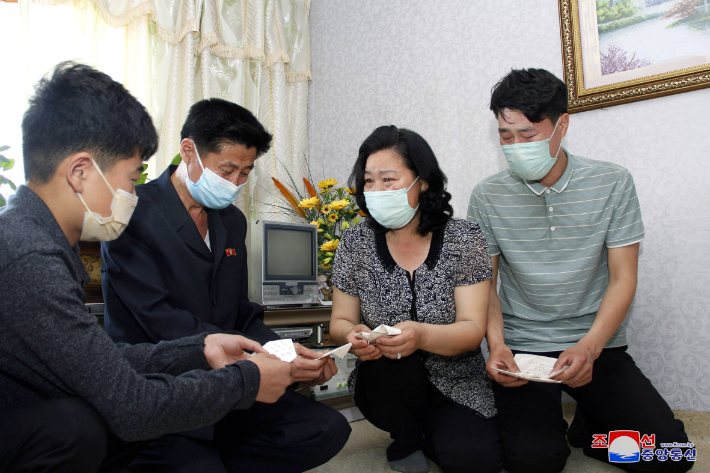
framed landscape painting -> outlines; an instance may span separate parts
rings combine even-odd
[[[560,13],[564,74],[568,88],[570,113],[599,108],[693,90],[710,86],[710,0],[560,0]]]

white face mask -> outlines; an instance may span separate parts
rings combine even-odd
[[[364,192],[364,196],[369,214],[381,225],[386,228],[395,229],[402,228],[410,222],[416,213],[418,208],[411,208],[408,201],[408,190],[418,181],[419,177],[407,188],[390,191],[374,191]]]
[[[117,239],[127,226],[138,202],[138,197],[121,189],[114,191],[104,176],[96,162],[92,158],[92,161],[98,172],[113,195],[113,199],[111,205],[112,214],[107,217],[103,217],[99,213],[93,212],[89,209],[81,194],[77,193],[79,198],[86,209],[82,231],[80,238],[81,241],[109,241]]]

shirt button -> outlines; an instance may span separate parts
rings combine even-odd
[[[546,193],[549,194],[550,193],[550,189],[546,189]]]
[[[217,304],[217,300],[216,296],[212,298],[212,302],[213,306],[216,306]]]
[[[549,207],[549,211],[553,211],[553,207]]]
[[[551,227],[551,231],[555,231],[555,227]]]

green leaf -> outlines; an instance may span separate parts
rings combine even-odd
[[[143,184],[145,183],[148,176],[147,172],[146,171],[148,167],[148,164],[144,163],[143,166],[143,172],[140,177],[136,182],[136,185]]]
[[[6,202],[7,203],[5,198],[1,193],[0,195],[0,207],[2,207],[6,206]]]
[[[180,153],[178,153],[173,159],[171,162],[171,165],[179,165],[182,161],[182,159]]]
[[[4,184],[8,184],[11,188],[16,189],[16,187],[14,183],[9,179],[1,175],[0,176],[0,185]]]
[[[0,152],[4,151],[10,148],[9,146],[5,145],[1,146],[0,147]]]

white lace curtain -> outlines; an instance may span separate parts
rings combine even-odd
[[[27,61],[25,75],[36,80],[33,68],[49,69],[46,60],[48,49],[64,48],[72,51],[56,51],[52,58],[77,59],[105,71],[124,84],[149,110],[160,135],[160,149],[149,163],[149,174],[153,179],[164,170],[178,152],[181,126],[191,105],[204,98],[219,97],[239,104],[252,111],[274,136],[271,150],[259,159],[247,187],[237,203],[251,218],[287,220],[289,214],[282,211],[283,201],[274,187],[271,176],[289,182],[288,173],[298,183],[307,173],[307,108],[308,82],[311,78],[308,18],[310,0],[177,0],[166,2],[159,0],[20,0],[20,16]],[[71,35],[71,47],[58,45],[68,42]]]

